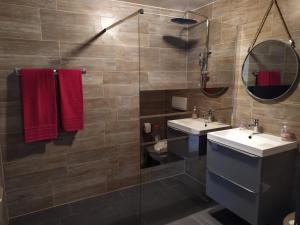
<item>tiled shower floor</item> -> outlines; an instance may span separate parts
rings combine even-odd
[[[142,185],[142,187],[134,187],[74,203],[31,214],[10,220],[9,225],[162,225],[166,224],[187,225],[209,225],[193,221],[190,215],[194,215],[216,204],[207,199],[204,195],[203,186],[196,182],[187,175],[182,174],[174,177],[165,179]],[[140,206],[142,209],[142,215],[140,218]]]

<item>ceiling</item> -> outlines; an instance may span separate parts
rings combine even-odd
[[[122,0],[120,1],[135,3],[150,6],[165,8],[170,9],[180,10],[182,11],[195,9],[205,5],[217,1],[215,0]]]

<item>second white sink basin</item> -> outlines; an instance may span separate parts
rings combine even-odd
[[[287,151],[296,149],[298,145],[296,141],[282,141],[281,138],[276,136],[262,133],[253,135],[252,136],[253,132],[249,130],[243,130],[239,128],[234,128],[236,129],[231,129],[214,132],[208,134],[208,140],[214,141],[232,148],[260,157],[264,157]]]
[[[184,119],[170,120],[168,122],[168,127],[190,134],[197,135],[204,135],[208,133],[209,132],[215,131],[223,129],[227,129],[230,128],[230,125],[224,124],[217,122],[212,122],[208,123],[203,119],[197,119],[188,118]]]

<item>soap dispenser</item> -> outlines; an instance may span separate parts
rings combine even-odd
[[[192,118],[195,119],[199,118],[198,117],[198,111],[196,106],[194,106],[192,114]]]
[[[283,122],[283,126],[282,126],[280,135],[282,140],[285,141],[292,141],[294,138],[294,134],[290,132],[287,126],[287,123],[285,122]]]

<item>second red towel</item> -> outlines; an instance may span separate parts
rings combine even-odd
[[[83,129],[84,125],[84,119],[83,98],[82,75],[81,70],[59,70],[58,74],[60,95],[61,109],[62,126],[65,131],[75,131]]]

